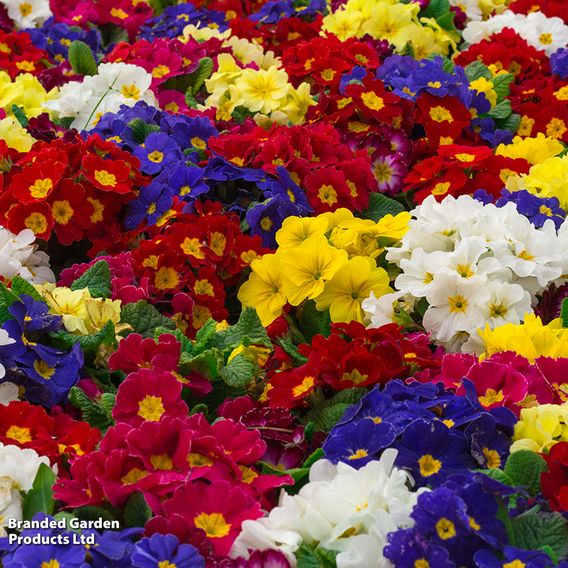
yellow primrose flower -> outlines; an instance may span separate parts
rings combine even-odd
[[[263,70],[245,69],[236,81],[236,86],[242,99],[244,106],[253,112],[261,112],[268,113],[279,108],[283,99],[287,96],[291,86],[288,82],[288,74],[283,70],[272,66],[269,70]]]
[[[360,38],[365,34],[361,28],[363,21],[363,15],[359,12],[351,9],[340,9],[333,13],[323,18],[322,30],[335,35],[343,42],[350,38]]]
[[[229,86],[234,84],[235,80],[239,77],[243,70],[237,64],[233,56],[227,53],[220,53],[217,58],[218,67],[217,71],[213,73],[211,77],[205,81],[206,90],[213,96],[208,98],[205,102],[206,106],[213,106],[213,103],[209,101],[212,97],[219,98],[228,90]]]
[[[264,55],[264,52],[261,46],[244,38],[233,36],[223,42],[223,47],[229,47],[234,57],[242,63],[246,65],[252,62],[256,63],[259,67]]]
[[[277,232],[275,236],[277,242],[279,246],[279,250],[287,249],[301,245],[307,238],[319,236],[323,237],[328,228],[328,222],[324,215],[316,217],[308,217],[304,218],[293,216],[287,217],[284,221],[281,228]]]
[[[6,117],[0,121],[0,139],[5,141],[9,148],[12,148],[20,152],[28,152],[31,148],[35,140],[14,118]]]
[[[250,306],[255,308],[263,326],[268,326],[278,317],[282,314],[282,309],[287,302],[286,296],[283,291],[284,285],[284,277],[281,268],[281,256],[280,251],[276,254],[268,254],[254,260],[251,264],[252,271],[248,279],[240,288],[238,292],[238,298],[244,307]]]
[[[491,329],[487,324],[484,330],[477,330],[484,344],[485,351],[480,358],[488,357],[497,352],[512,351],[525,357],[532,363],[539,357],[563,358],[568,356],[568,329],[563,328],[560,319],[554,320],[547,325],[543,325],[541,319],[533,314],[526,314],[523,324],[514,324],[510,323]]]
[[[384,269],[377,267],[373,259],[359,256],[352,259],[338,269],[334,276],[325,283],[324,291],[316,299],[316,308],[321,311],[329,308],[332,322],[343,322],[356,321],[363,323],[364,313],[360,304],[373,293],[378,297],[392,291],[389,285],[389,277]]]
[[[566,185],[568,178],[568,155],[561,157],[555,157],[549,158],[543,162],[532,166],[527,174],[521,176],[521,183],[528,191],[541,197],[557,197],[563,210],[568,208],[568,196],[566,190]]]
[[[513,438],[514,442],[511,447],[511,452],[519,450],[527,450],[540,453],[548,451],[555,444],[562,441],[568,441],[568,402],[561,405],[547,404],[521,409],[520,419],[516,424]]]
[[[337,227],[341,226],[345,221],[349,221],[354,219],[354,215],[349,209],[345,208],[339,208],[332,212],[326,212],[319,215],[318,218],[325,218],[328,223],[328,227],[326,232],[331,232]]]
[[[64,327],[71,333],[75,333],[79,335],[88,335],[89,331],[86,326],[85,322],[89,317],[86,305],[87,301],[92,299],[88,289],[74,290],[64,287],[55,287],[52,291],[44,290],[43,296],[53,314],[61,315]]]
[[[294,124],[302,124],[309,107],[317,104],[313,97],[311,95],[309,83],[302,82],[296,90],[291,85],[289,88],[287,102],[282,108],[288,120]]]
[[[121,300],[116,300],[106,299],[92,298],[86,300],[85,305],[87,316],[85,319],[85,325],[89,334],[98,332],[106,325],[108,321],[112,321],[117,326],[119,325],[121,314],[120,308],[121,304]]]
[[[221,33],[218,29],[206,26],[201,27],[190,24],[185,27],[183,31],[183,36],[178,38],[182,43],[186,43],[191,39],[201,42],[214,38],[221,39],[219,40],[225,39],[231,36],[231,30],[229,29]]]
[[[398,51],[403,50],[407,42],[412,38],[412,34],[415,30],[415,23],[413,19],[417,14],[420,9],[418,3],[402,4],[391,4],[388,2],[380,1],[372,8],[370,17],[362,26],[363,31],[367,33],[375,39],[386,40],[395,46]]]
[[[282,252],[282,271],[284,275],[284,291],[291,305],[298,305],[306,299],[315,299],[323,292],[326,281],[331,279],[339,269],[347,260],[347,252],[331,247],[325,237],[310,237],[299,246],[288,249]]]
[[[546,137],[543,133],[538,133],[536,137],[531,137],[523,138],[517,135],[511,144],[500,144],[497,148],[495,153],[498,155],[513,158],[523,158],[533,165],[544,162],[544,161],[561,153],[564,149],[564,145],[556,139],[550,137]]]
[[[28,118],[36,117],[47,110],[43,108],[43,103],[56,97],[59,90],[55,88],[48,92],[44,88],[36,77],[28,73],[18,75],[12,83],[9,76],[6,72],[0,72],[0,105],[10,117],[12,105],[16,105],[22,108]]]

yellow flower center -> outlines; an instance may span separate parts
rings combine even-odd
[[[338,201],[337,197],[337,193],[335,189],[329,184],[325,184],[320,187],[318,191],[318,197],[321,202],[330,205],[334,205]]]
[[[152,152],[147,156],[150,161],[154,163],[161,163],[165,155],[161,152],[156,150]]]
[[[460,312],[465,313],[467,309],[468,303],[466,298],[460,294],[457,294],[448,298],[448,303],[449,309],[451,313],[456,313]]]
[[[260,224],[261,228],[265,231],[270,231],[271,227],[273,226],[273,222],[270,218],[266,216],[261,219]]]
[[[170,73],[170,68],[167,66],[162,64],[153,68],[151,75],[155,78],[160,78]]]
[[[553,42],[553,38],[551,33],[544,33],[539,36],[539,42],[544,45],[549,45]]]
[[[301,383],[292,389],[292,393],[294,397],[298,397],[305,393],[313,387],[315,382],[315,377],[311,376],[308,376],[303,379]]]
[[[41,564],[41,568],[60,568],[60,563],[55,559],[51,559],[47,561],[43,561]]]
[[[190,142],[193,146],[198,148],[201,149],[205,149],[206,147],[206,141],[201,138],[196,136],[196,137],[191,138]]]
[[[373,167],[373,172],[378,182],[381,183],[388,182],[392,178],[393,170],[388,164],[384,163],[379,163]]]
[[[444,107],[439,105],[431,108],[429,114],[432,120],[436,122],[450,122],[454,119],[450,111]]]
[[[432,190],[432,194],[435,195],[442,195],[446,194],[452,184],[449,182],[438,182],[434,187]]]
[[[26,17],[30,15],[32,13],[33,9],[31,4],[26,2],[19,4],[19,10],[22,17]],[[42,567],[43,568],[43,564]]]
[[[121,483],[124,485],[128,485],[136,483],[147,476],[148,472],[142,470],[134,466],[127,474],[121,478]]]
[[[55,368],[48,365],[45,361],[39,359],[34,361],[33,365],[34,369],[43,379],[47,380],[51,378],[55,372]]]
[[[362,449],[358,449],[355,453],[348,457],[349,460],[354,460],[362,458],[368,456],[368,452],[366,450]]]
[[[172,459],[166,454],[161,454],[159,455],[151,455],[150,461],[153,467],[158,470],[172,470],[173,466]]]
[[[217,256],[222,256],[225,250],[226,244],[226,236],[219,232],[212,232],[210,239],[210,247]]]
[[[503,564],[503,568],[525,568],[526,564],[520,560],[516,559],[511,562],[510,562]]]
[[[52,212],[54,219],[58,224],[65,225],[70,221],[73,216],[74,212],[68,200],[61,200],[59,201],[55,201],[52,206]]]
[[[209,281],[205,279],[201,279],[196,281],[194,288],[196,295],[205,295],[213,297],[214,295],[214,289],[212,285]]]
[[[116,176],[113,174],[105,170],[95,170],[95,178],[101,185],[115,187],[116,185]]]
[[[488,469],[500,468],[501,464],[501,458],[497,451],[485,447],[481,450],[486,460],[486,464]]]
[[[439,472],[442,466],[442,462],[434,457],[430,454],[424,454],[418,461],[420,472],[423,477],[428,477],[435,474]]]
[[[136,85],[134,84],[129,84],[131,85],[126,85],[122,86],[121,91],[122,95],[126,98],[129,98],[135,100],[139,100],[141,95],[140,91]]]
[[[365,105],[372,110],[378,111],[385,107],[384,100],[383,98],[378,96],[375,92],[367,92],[363,93],[361,97]]]
[[[213,464],[213,460],[210,458],[202,454],[194,452],[191,452],[188,456],[187,460],[189,465],[192,467],[198,467],[209,466]]]
[[[22,444],[29,442],[32,440],[30,429],[25,427],[20,427],[13,425],[8,428],[6,432],[6,437],[17,441]]]
[[[456,268],[457,273],[462,277],[465,278],[469,278],[473,276],[474,274],[469,264],[458,264]]]
[[[549,217],[553,215],[552,209],[544,205],[541,205],[539,209],[539,212]]]
[[[48,226],[47,219],[44,215],[38,212],[34,212],[26,218],[24,223],[27,228],[31,230],[36,234],[40,234],[46,231]]]
[[[414,568],[430,568],[430,564],[429,563],[426,559],[422,558],[422,559],[415,560],[414,564]]]
[[[504,317],[509,309],[504,305],[502,304],[490,304],[489,311],[490,318],[491,317]]]
[[[436,524],[435,528],[438,535],[441,540],[447,540],[455,537],[456,533],[455,526],[453,522],[443,516]]]
[[[170,267],[162,267],[156,272],[154,284],[156,288],[162,290],[175,288],[179,283],[180,279],[178,273],[174,268]]]
[[[48,193],[53,187],[53,181],[49,178],[44,178],[42,179],[37,179],[29,188],[31,196],[37,199],[41,199],[45,198]]]
[[[232,525],[226,521],[222,513],[202,513],[194,519],[194,525],[198,528],[202,529],[206,534],[208,538],[221,538],[227,536],[229,533]]]
[[[111,17],[112,16],[119,19],[125,19],[129,16],[128,15],[125,11],[119,8],[112,8],[110,14],[111,12]]]
[[[138,403],[138,416],[142,417],[144,420],[149,421],[156,422],[160,420],[165,411],[162,401],[162,398],[150,395],[148,395]]]
[[[504,400],[504,395],[502,390],[497,391],[497,390],[489,388],[485,392],[484,396],[480,396],[479,399],[480,403],[484,406],[490,406]]]
[[[482,528],[481,527],[476,521],[473,517],[469,517],[469,525],[473,530],[478,531]]]

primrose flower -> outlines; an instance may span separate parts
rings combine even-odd
[[[35,27],[41,24],[53,15],[50,6],[49,0],[3,0],[2,4],[6,7],[10,18],[14,21],[18,28],[26,28]]]
[[[520,419],[516,425],[511,448],[511,452],[523,449],[541,453],[546,452],[557,443],[568,441],[568,402],[561,405],[543,404],[521,410]]]

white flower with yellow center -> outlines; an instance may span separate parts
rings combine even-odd
[[[32,28],[42,24],[47,19],[53,15],[50,6],[49,0],[2,0],[2,3],[7,9],[9,17],[13,20],[17,28]]]
[[[466,279],[454,272],[444,269],[435,275],[433,285],[426,296],[429,306],[424,315],[423,322],[424,327],[432,333],[433,339],[443,342],[450,341],[457,332],[471,332],[484,323],[483,309],[490,296],[486,287],[487,281],[486,277],[480,276],[475,276]]]
[[[568,43],[568,27],[561,18],[557,17],[548,18],[540,11],[530,13],[526,16],[527,26],[527,32],[524,38],[530,44],[536,48],[544,51],[549,56],[556,52],[558,49],[566,47]]]

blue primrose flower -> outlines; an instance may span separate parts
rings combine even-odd
[[[406,427],[400,439],[394,446],[398,451],[396,465],[410,471],[419,486],[429,485],[436,486],[443,482],[449,473],[474,467],[473,459],[467,453],[467,446],[463,432],[448,428],[442,421],[435,420],[430,423],[420,418]]]
[[[474,558],[476,568],[501,568],[510,567],[537,568],[551,568],[556,566],[550,557],[545,553],[541,551],[527,550],[506,546],[503,551],[504,558],[500,558],[495,554],[487,550],[480,550],[475,553]]]
[[[145,537],[136,544],[131,560],[131,565],[136,568],[161,568],[166,565],[169,568],[205,568],[205,562],[203,558],[199,553],[196,548],[188,544],[181,544],[176,536],[169,534],[165,535],[159,534],[155,534],[150,537]]]
[[[527,217],[532,224],[538,228],[542,227],[548,219],[553,221],[557,230],[560,228],[566,217],[566,212],[560,207],[559,200],[555,197],[545,198],[537,196],[525,190],[514,192],[503,189],[501,198],[497,200],[496,205],[500,207],[504,206],[507,202],[512,202],[516,204],[518,212]]]
[[[415,529],[400,529],[387,535],[388,543],[382,553],[394,566],[402,568],[426,567],[447,568],[455,568],[455,564],[449,560],[449,555],[447,550],[440,546],[435,545],[420,536]]]
[[[158,173],[171,164],[182,160],[182,154],[176,142],[167,135],[160,132],[152,132],[146,138],[143,146],[137,146],[134,150],[133,154],[139,159],[141,164],[140,168],[142,172],[153,175]]]
[[[328,437],[323,446],[324,454],[327,459],[334,463],[342,461],[357,469],[376,458],[378,453],[391,445],[396,436],[394,431],[388,423],[376,423],[369,419],[365,419],[358,422],[345,425],[338,429]]]
[[[561,48],[551,55],[550,60],[551,68],[553,73],[558,76],[562,79],[568,79],[568,48]]]
[[[108,530],[100,533],[96,531],[96,545],[89,548],[89,565],[85,564],[84,568],[88,566],[92,568],[107,568],[111,566],[114,568],[132,568],[131,558],[135,549],[133,540],[141,535],[144,529],[136,527],[119,531]]]
[[[251,229],[251,235],[261,235],[263,246],[272,248],[276,248],[275,234],[282,226],[284,219],[297,213],[290,201],[280,195],[277,195],[264,202],[253,207],[247,211],[246,220]]]
[[[32,545],[21,545],[13,552],[6,555],[2,560],[2,568],[81,568],[86,565],[84,564],[85,556],[85,548],[81,546],[71,546],[67,544],[36,544]],[[34,531],[33,536],[40,534],[48,536],[44,531]]]
[[[141,188],[139,196],[128,205],[128,214],[125,221],[125,225],[126,229],[131,230],[137,228],[144,220],[150,226],[154,225],[163,214],[171,207],[173,194],[171,188],[155,180],[155,181]]]
[[[190,166],[180,165],[171,171],[168,177],[168,185],[172,191],[184,201],[193,200],[209,191],[209,187],[204,180],[204,170],[195,166]]]

